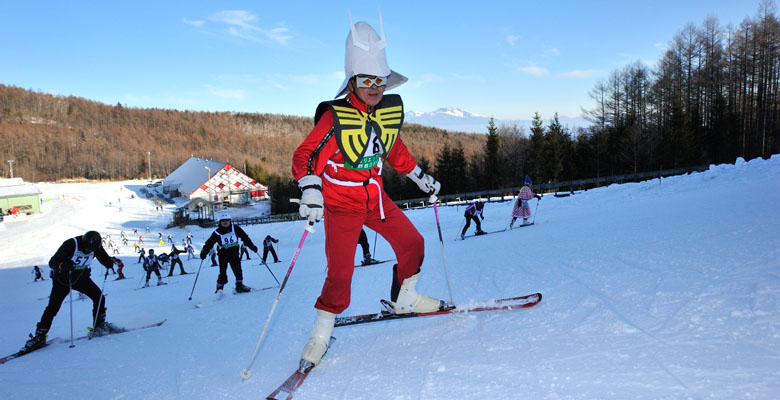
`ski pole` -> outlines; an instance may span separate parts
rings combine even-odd
[[[434,194],[431,196],[434,207],[436,222],[437,223],[438,235],[440,240],[441,248],[443,259],[445,274],[449,291],[450,297],[450,302],[454,305],[455,303],[452,291],[447,265],[446,257],[440,223],[437,206],[437,200]]]
[[[375,237],[373,249],[373,252],[372,252],[375,259],[376,259],[376,245],[378,234],[375,230]]]
[[[535,221],[539,204],[540,200],[539,198],[537,201],[537,202],[534,213],[534,219],[532,220],[532,224],[536,222]]]
[[[465,220],[459,227],[456,233],[456,237],[452,240],[457,240],[462,231],[463,226],[465,225]]]
[[[194,292],[195,286],[197,282],[201,268],[205,259],[202,259],[197,272],[196,275],[196,277],[194,281],[190,296],[189,297],[189,301],[193,300],[192,299],[192,296]]]
[[[248,379],[251,375],[250,369],[254,361],[263,339],[267,331],[269,324],[277,306],[282,293],[290,276],[292,270],[299,255],[305,240],[309,232],[314,232],[314,222],[310,220],[306,226],[298,246],[291,260],[291,262],[285,277],[281,284],[278,292],[255,348],[248,365],[246,368],[241,370],[240,374],[243,380]]]
[[[70,310],[70,343],[69,348],[75,347],[74,343],[73,324],[73,310],[72,287],[72,281],[71,283],[72,272],[73,271],[69,270],[68,275],[69,296]]]
[[[99,313],[100,314],[104,296],[103,293],[106,281],[108,270],[106,270],[106,275],[104,276],[104,280],[101,286],[100,293],[100,297],[96,311],[96,312],[93,318],[93,331],[96,327],[96,324]],[[91,337],[89,337],[88,340],[91,340]]]
[[[278,286],[280,284],[278,280],[273,273],[269,267],[266,262],[262,261],[262,259],[256,251],[255,253],[260,260],[262,265],[264,265],[275,280],[277,283]]]

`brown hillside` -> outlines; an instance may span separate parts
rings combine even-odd
[[[13,160],[14,175],[29,181],[52,181],[71,178],[104,179],[118,180],[148,177],[147,152],[151,152],[152,174],[163,178],[192,155],[230,163],[243,170],[245,160],[252,165],[260,164],[266,172],[283,176],[290,176],[290,162],[293,151],[312,128],[313,118],[261,113],[202,112],[129,108],[119,104],[112,106],[73,96],[55,96],[0,84],[0,154],[4,163],[3,176],[8,176],[7,160]],[[433,163],[437,153],[445,143],[453,147],[462,144],[467,158],[483,151],[484,135],[469,135],[411,124],[404,127],[402,137],[414,156]]]

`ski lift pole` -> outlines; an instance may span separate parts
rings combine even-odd
[[[437,199],[435,195],[431,195],[431,199],[430,199],[433,204],[437,226],[439,239],[440,239],[441,248],[443,259],[445,275],[449,291],[450,297],[450,302],[454,305],[455,303],[450,282],[450,278],[449,276],[444,245],[440,223],[438,212],[437,203]]]
[[[253,353],[250,359],[248,366],[240,371],[240,374],[243,380],[245,380],[252,376],[250,370],[269,326],[271,320],[290,275],[300,253],[305,240],[309,232],[314,232],[314,221],[309,221],[306,226],[298,246],[293,256],[289,267],[284,279],[281,284],[279,290],[272,306]]]

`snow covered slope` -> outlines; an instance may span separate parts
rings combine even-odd
[[[541,291],[545,299],[537,307],[518,311],[445,316],[336,328],[334,346],[298,392],[295,399],[774,399],[780,394],[780,157],[713,167],[703,173],[601,188],[563,198],[545,197],[537,204],[533,199],[536,226],[456,241],[464,206],[439,207],[453,294],[458,304]],[[168,319],[162,327],[77,342],[73,349],[61,342],[0,366],[0,399],[263,399],[294,370],[316,314],[313,305],[325,276],[324,238],[320,224],[317,232],[308,236],[252,369],[253,377],[243,383],[238,372],[246,366],[275,297],[276,289],[215,299],[213,293],[217,272],[206,263],[200,274],[192,301],[187,301],[196,275],[168,277],[170,285],[136,290],[143,273],[130,246],[122,253],[127,281],[105,281],[109,321],[129,328]],[[32,283],[32,265],[44,265],[63,240],[92,228],[116,236],[150,224],[152,236],[172,234],[178,243],[186,236],[186,229],[163,230],[169,218],[145,199],[128,197],[142,182],[121,182],[101,184],[43,184],[45,214],[24,222],[0,224],[0,237],[4,258],[0,267],[0,353],[9,354],[21,347],[43,311],[51,282]],[[449,295],[433,209],[407,212],[426,240],[426,257],[418,290],[445,300]],[[392,264],[355,269],[352,304],[345,314],[374,312],[389,294]],[[257,244],[268,233],[280,239],[278,250],[283,262],[269,265],[281,280],[303,232],[303,221],[244,227]],[[508,223],[512,205],[509,201],[485,206],[485,231],[502,230]],[[256,288],[275,284],[255,255],[244,263],[245,283]],[[73,302],[74,334],[83,335],[91,322],[89,301]],[[66,301],[54,321],[49,337],[70,338],[69,305]],[[375,258],[393,258],[389,245],[379,238]],[[198,249],[211,231],[190,227]],[[185,269],[195,273],[201,261],[185,259]],[[101,286],[104,277],[97,266],[92,277]]]

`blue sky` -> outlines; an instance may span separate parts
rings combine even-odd
[[[258,112],[310,116],[320,101],[333,98],[344,76],[344,43],[349,30],[348,9],[356,21],[365,20],[379,30],[379,7],[382,12],[388,41],[387,56],[391,68],[407,76],[410,81],[392,91],[402,95],[407,110],[430,111],[446,106],[503,119],[530,119],[535,111],[547,119],[553,115],[576,116],[593,105],[587,94],[596,82],[637,59],[654,66],[675,34],[690,22],[699,27],[707,16],[717,17],[722,26],[738,24],[756,14],[760,0],[548,1],[394,1],[289,1],[150,1],[114,2],[5,1],[0,4],[0,83],[60,95],[73,95],[107,103],[146,108],[168,108],[181,110]]]

